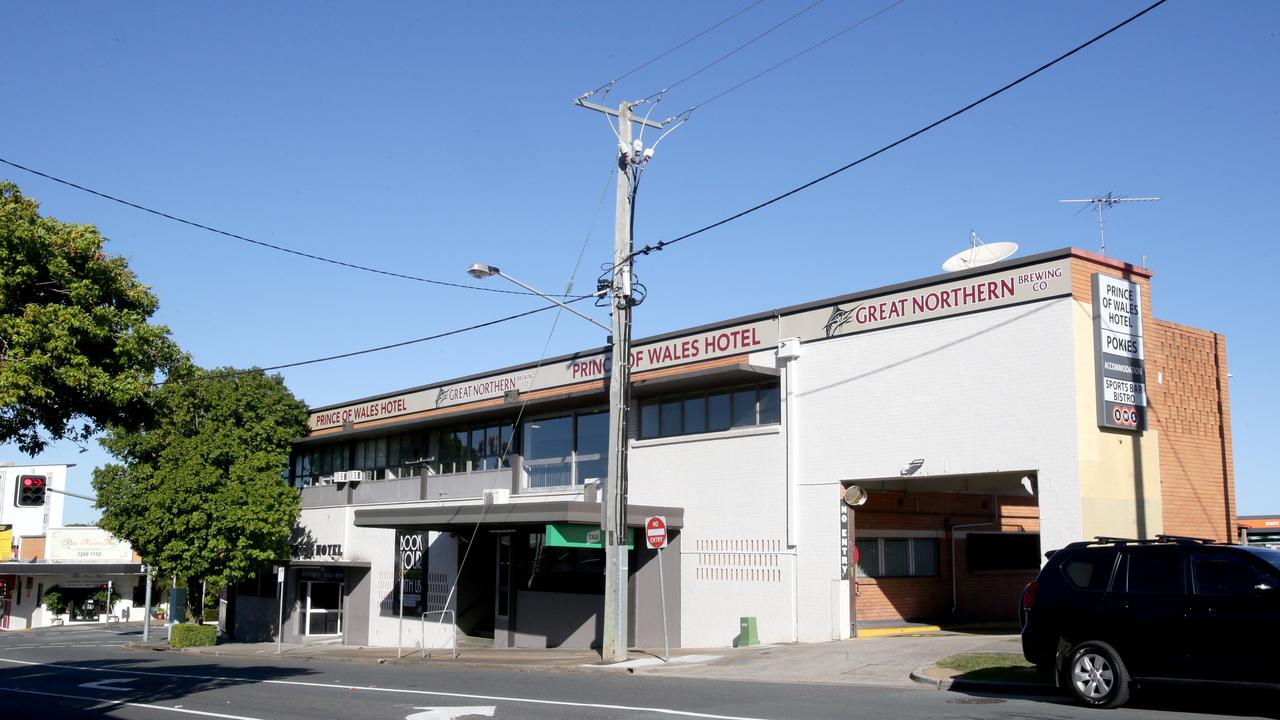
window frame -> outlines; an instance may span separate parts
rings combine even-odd
[[[860,579],[877,580],[888,579],[927,578],[942,577],[941,546],[941,539],[933,535],[885,536],[872,535],[854,538],[855,549],[858,543],[877,542],[876,558],[879,566],[876,574],[867,574],[861,557],[855,565],[856,576]],[[896,541],[908,540],[907,554],[908,562],[908,574],[885,574],[885,540]],[[933,545],[934,573],[916,573],[917,550],[916,546],[919,541],[927,541]]]
[[[652,440],[686,436],[693,436],[781,424],[781,389],[779,383],[757,384],[732,386],[693,393],[686,393],[648,398],[640,403],[637,415],[638,427],[634,437],[638,440]],[[745,422],[738,416],[736,397],[747,392],[754,392],[753,417],[752,422]],[[688,403],[701,401],[702,415],[700,424],[702,429],[688,431],[685,419]],[[713,423],[713,399],[722,398],[727,410],[727,423],[720,427]],[[678,428],[669,431],[666,426],[666,416],[663,410],[669,406],[676,411]],[[761,411],[765,396],[771,393],[778,398],[767,412],[770,417]],[[652,426],[657,423],[656,431]]]

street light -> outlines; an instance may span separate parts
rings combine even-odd
[[[627,436],[627,407],[629,403],[630,367],[630,296],[629,261],[623,259],[615,270],[624,276],[621,286],[614,278],[613,328],[575,310],[556,298],[547,295],[490,265],[473,263],[467,272],[477,279],[498,275],[521,287],[609,332],[612,356],[609,380],[609,470],[601,506],[601,524],[605,551],[602,644],[602,660],[607,663],[627,660],[628,597],[628,565],[626,536]],[[609,288],[594,293],[598,297],[608,293]]]
[[[467,273],[477,279],[483,279],[494,276],[499,276],[519,286],[577,316],[588,321],[605,330],[611,332],[611,328],[585,314],[579,312],[565,303],[554,297],[550,296],[503,272],[496,266],[478,263],[468,266]],[[599,291],[597,295],[607,291]]]

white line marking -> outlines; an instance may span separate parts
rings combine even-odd
[[[98,681],[88,683],[80,684],[79,687],[88,689],[105,690],[120,692],[132,689],[123,687],[116,687],[115,684],[133,682],[136,678],[129,678],[110,678]]]
[[[194,710],[183,708],[108,699],[96,697],[9,688],[0,686],[0,692],[7,692],[90,701],[105,706],[129,706],[210,717],[223,718],[231,720],[263,720],[258,718]]]
[[[22,665],[95,672],[108,672],[135,675],[203,680],[212,680],[363,691],[379,693],[394,693],[544,705],[644,712],[685,717],[706,718],[710,720],[768,720],[767,718],[713,714],[665,708],[653,708],[608,704],[571,702],[531,698],[378,687],[297,681],[261,679],[231,676],[215,676],[118,669],[102,667],[75,666],[0,658],[0,662]]]
[[[457,706],[435,707],[416,707],[412,709],[424,711],[411,714],[406,716],[405,720],[456,720],[457,718],[471,716],[493,717],[496,707],[489,704],[489,706]]]

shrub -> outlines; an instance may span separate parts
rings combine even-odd
[[[213,625],[183,624],[176,624],[171,628],[170,645],[174,648],[179,648],[201,646],[211,646],[216,644],[217,626]]]
[[[44,593],[42,603],[48,612],[55,615],[61,614],[67,611],[70,601],[62,595],[58,588],[55,586]]]

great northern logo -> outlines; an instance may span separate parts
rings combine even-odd
[[[831,337],[838,333],[844,326],[854,319],[854,313],[862,304],[857,304],[846,310],[841,308],[839,305],[833,307],[832,312],[824,327],[825,337]]]

